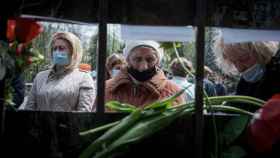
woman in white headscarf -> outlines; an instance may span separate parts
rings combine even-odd
[[[83,52],[79,38],[73,34],[69,32],[60,32],[54,34],[51,41],[51,54],[53,65],[51,69],[38,73],[33,82],[33,86],[31,91],[26,105],[24,109],[29,110],[56,111],[91,111],[95,98],[95,89],[93,80],[89,73],[85,72],[78,68],[81,61]]]
[[[159,43],[152,41],[131,41],[126,44],[124,51],[124,55],[126,59],[127,64],[115,77],[111,79],[106,81],[105,100],[108,101],[115,100],[120,102],[125,103],[131,104],[139,107],[143,107],[150,103],[164,98],[172,95],[181,90],[179,87],[167,79],[163,71],[159,68],[159,64],[163,56],[163,51],[160,47]],[[179,96],[173,104],[176,105],[184,102],[183,96]]]

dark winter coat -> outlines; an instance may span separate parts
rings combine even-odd
[[[250,83],[246,81],[241,77],[241,78],[237,86],[236,94],[239,95],[243,95],[255,97],[266,101],[267,100],[277,93],[280,93],[280,51],[278,51],[278,52],[271,60],[266,66],[265,73],[261,80],[255,83]]]

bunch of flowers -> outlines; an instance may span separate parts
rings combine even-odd
[[[8,20],[7,37],[9,43],[9,47],[7,53],[14,59],[15,63],[16,70],[20,71],[20,72],[25,70],[30,64],[39,62],[45,58],[43,57],[37,50],[32,47],[32,45],[31,41],[36,37],[43,31],[43,27],[38,23],[37,22],[30,19],[28,19],[16,18],[18,19]]]
[[[4,99],[6,104],[12,104],[12,97],[13,89],[11,86],[11,82],[15,75],[21,73],[25,70],[32,64],[37,64],[41,62],[44,58],[37,49],[33,48],[31,41],[36,37],[43,31],[43,27],[35,21],[30,19],[17,18],[7,20],[7,30],[6,35],[7,41],[0,41],[0,67],[1,65],[0,74],[0,80],[4,79],[5,85]]]

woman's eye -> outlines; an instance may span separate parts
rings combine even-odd
[[[56,46],[51,49],[55,50],[64,51],[66,48],[63,46]]]
[[[241,62],[245,62],[250,59],[249,58],[249,57],[250,56],[246,55],[239,58],[240,63]]]
[[[141,62],[142,60],[142,58],[135,58],[135,62]]]
[[[147,58],[146,61],[150,63],[154,62],[155,60],[155,58]]]

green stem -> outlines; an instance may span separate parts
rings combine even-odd
[[[93,129],[82,132],[79,133],[80,136],[84,137],[88,137],[92,135],[94,135],[99,132],[102,131],[106,130],[120,123],[120,121],[117,121],[104,125],[101,126]]]
[[[180,63],[183,68],[192,78],[193,79],[195,78],[194,74],[189,70],[186,67],[182,61],[179,55],[178,51],[176,47],[176,45],[173,41],[173,46],[176,56],[178,59]],[[214,128],[213,127],[214,132],[214,136],[217,143],[218,142],[218,138],[217,134],[216,123],[215,116],[213,115],[211,115],[212,117],[213,124]],[[209,111],[212,113],[210,114],[213,114],[212,111],[211,107],[210,105],[211,105],[208,100],[208,96],[205,90],[203,88],[203,93],[206,98],[205,101],[206,99],[206,106],[208,106],[209,105],[210,109],[209,107]],[[216,151],[215,155],[217,155],[217,149],[218,151],[217,147],[218,148],[216,144],[216,148],[215,151]]]

